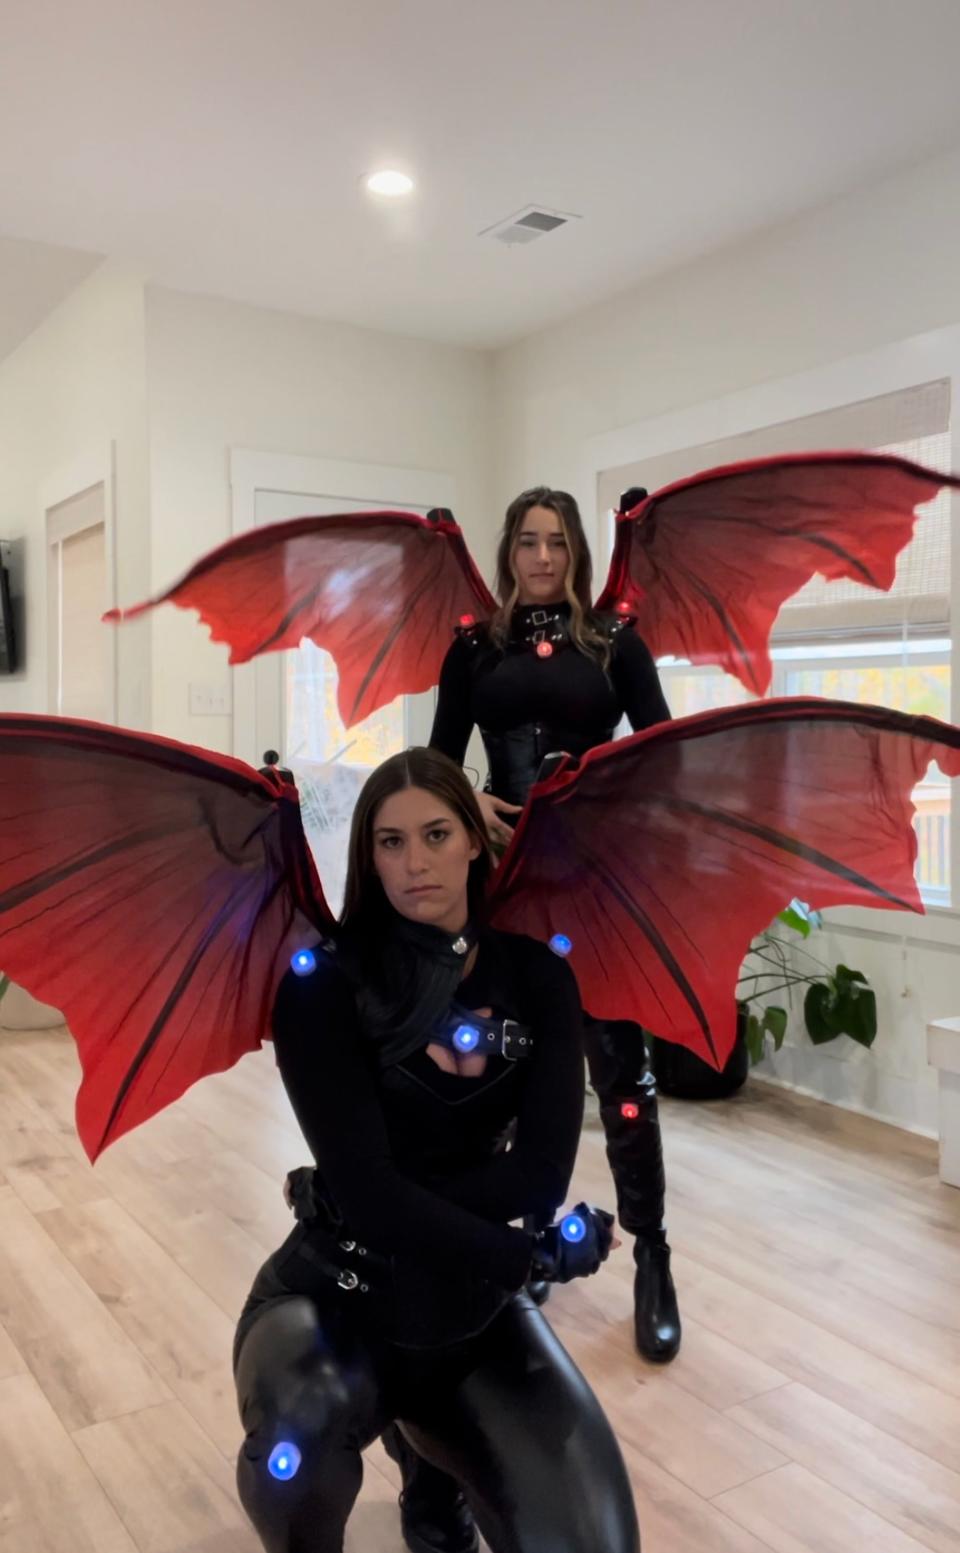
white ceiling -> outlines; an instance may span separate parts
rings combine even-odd
[[[663,269],[805,210],[960,141],[959,0],[496,0],[156,0],[4,0],[0,68],[0,231],[15,238],[81,250],[62,258],[61,279],[93,252],[131,261],[158,283],[435,339],[489,347],[535,330]],[[0,348],[56,284],[57,263],[46,258],[47,280],[26,287],[7,246],[0,250]],[[511,250],[476,234],[531,202],[584,218],[528,247]],[[358,187],[362,173],[384,163],[409,169],[418,179],[418,194],[402,208],[373,205]]]

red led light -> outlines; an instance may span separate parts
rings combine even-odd
[[[621,1114],[624,1119],[633,1121],[638,1119],[640,1114],[639,1107],[635,1102],[624,1102],[621,1106]]]
[[[551,643],[546,641],[540,641],[536,647],[536,654],[542,658],[549,658],[553,653],[553,648]]]
[[[615,605],[615,612],[622,615],[630,614],[630,606],[626,601],[622,600]]]
[[[463,614],[459,619],[459,624],[461,627],[468,628],[474,626],[476,623],[475,617],[470,614]]]

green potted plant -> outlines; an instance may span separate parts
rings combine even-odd
[[[744,1037],[751,1064],[760,1061],[766,1053],[768,1035],[775,1051],[781,1048],[787,1029],[788,1011],[766,1000],[784,990],[791,996],[796,988],[806,986],[802,1011],[808,1036],[815,1045],[825,1044],[845,1034],[869,1049],[877,1034],[876,996],[863,973],[839,963],[831,968],[800,943],[786,939],[771,928],[754,940],[738,985],[738,995],[747,1012]],[[796,899],[776,918],[802,940],[808,940],[813,932],[822,929],[822,916]]]
[[[785,990],[789,1002],[799,987],[806,987],[803,1009],[805,1027],[813,1044],[826,1044],[844,1033],[869,1048],[877,1033],[876,997],[863,974],[840,963],[831,968],[811,952],[803,942],[823,927],[821,915],[795,899],[751,945],[737,988],[739,1017],[737,1039],[731,1056],[721,1073],[677,1045],[652,1038],[650,1043],[652,1065],[662,1092],[684,1098],[721,1098],[735,1092],[746,1080],[750,1066],[764,1058],[769,1042],[775,1052],[782,1047],[788,1024],[788,1009],[769,1000]],[[778,923],[790,930],[790,938],[775,929]]]

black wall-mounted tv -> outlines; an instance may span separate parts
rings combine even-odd
[[[0,675],[14,672],[18,668],[17,639],[11,590],[11,545],[6,542],[0,542]]]

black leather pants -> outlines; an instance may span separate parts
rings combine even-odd
[[[662,1237],[665,1187],[664,1169],[655,1077],[648,1069],[642,1029],[631,1022],[605,1022],[585,1019],[586,1053],[591,1082],[598,1096],[609,1162],[616,1189],[619,1223],[629,1233],[650,1239]]]
[[[593,1393],[541,1315],[524,1295],[516,1295],[482,1334],[452,1348],[414,1351],[383,1346],[358,1327],[343,1299],[333,1290],[329,1300],[279,1293],[266,1264],[239,1327],[235,1363],[238,1398],[246,1436],[238,1461],[238,1493],[268,1553],[342,1553],[345,1527],[362,1481],[361,1451],[395,1418],[418,1453],[461,1483],[491,1553],[639,1553],[640,1539],[630,1486],[617,1442]],[[266,1468],[271,1451],[280,1440],[296,1443],[302,1458],[296,1477],[280,1482]]]

